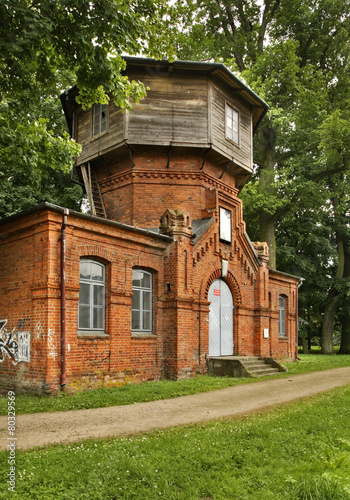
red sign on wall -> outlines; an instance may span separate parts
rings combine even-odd
[[[214,289],[214,295],[216,296],[220,296],[220,290],[216,289]]]

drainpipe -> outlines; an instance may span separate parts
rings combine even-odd
[[[63,212],[63,218],[61,230],[61,386],[65,386],[66,382],[66,232],[67,218],[69,214],[69,211],[66,207]]]
[[[298,299],[299,289],[303,283],[305,279],[304,278],[300,278],[299,283],[296,287],[296,330],[296,343],[295,350],[296,348],[295,356],[297,360],[301,360],[300,359],[298,356],[298,333],[299,329],[298,316]]]

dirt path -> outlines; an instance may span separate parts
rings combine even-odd
[[[350,367],[301,375],[291,375],[287,378],[273,378],[255,383],[242,385],[210,392],[171,399],[125,406],[118,406],[96,409],[22,415],[16,416],[16,449],[24,449],[57,443],[70,443],[89,438],[104,438],[112,436],[136,434],[158,429],[195,423],[227,417],[241,416],[280,404],[307,397],[350,384]],[[7,417],[0,417],[0,449],[6,449],[9,439],[7,428]]]

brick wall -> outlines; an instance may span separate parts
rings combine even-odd
[[[181,378],[206,371],[206,359],[209,354],[209,325],[210,305],[207,294],[212,281],[221,278],[222,262],[226,260],[228,268],[225,280],[232,292],[234,307],[233,325],[234,353],[243,356],[260,355],[278,357],[295,357],[297,284],[296,278],[267,270],[266,247],[254,249],[246,235],[241,201],[237,197],[233,179],[209,162],[203,164],[195,154],[188,159],[187,169],[183,153],[170,157],[169,167],[163,164],[167,158],[161,150],[157,158],[139,154],[134,157],[135,166],[130,170],[129,158],[120,161],[119,166],[100,169],[101,185],[109,217],[119,221],[109,221],[71,212],[68,217],[66,231],[66,389],[76,390],[104,385],[111,386],[166,377]],[[61,281],[60,258],[62,219],[62,208],[45,205],[27,213],[0,222],[0,315],[3,344],[0,368],[0,382],[2,386],[41,392],[59,391],[61,380]],[[82,258],[90,258],[104,263],[106,271],[106,325],[104,335],[84,334],[78,331],[79,263]],[[153,283],[153,325],[151,334],[131,334],[132,274],[133,267],[151,271]],[[18,342],[21,331],[30,333],[30,359],[15,363],[9,342],[13,339]],[[232,244],[222,243],[219,237],[219,206],[232,211]],[[172,219],[168,226],[161,229],[170,236],[159,235],[125,226],[121,222],[146,227],[156,227],[165,211]],[[213,221],[199,237],[192,238],[192,220],[213,216]],[[278,330],[280,294],[286,298],[286,336],[282,339]]]
[[[116,162],[110,162],[108,168],[99,168],[97,172],[105,206],[108,218],[139,227],[151,228],[158,227],[160,217],[166,209],[173,208],[189,211],[191,220],[200,219],[211,214],[216,202],[213,191],[220,189],[228,193],[230,197],[237,195],[234,178],[222,169],[209,160],[204,161],[201,152],[196,153],[185,150],[172,150],[169,157],[168,148],[155,147],[150,149],[144,148],[133,155],[133,165],[129,158],[123,158]]]

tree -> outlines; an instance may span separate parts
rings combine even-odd
[[[96,102],[106,102],[110,93],[119,105],[126,108],[146,94],[146,90],[140,82],[129,81],[123,73],[125,66],[121,53],[137,54],[146,52],[157,57],[164,55],[165,39],[158,27],[163,11],[162,0],[136,0],[131,3],[127,0],[108,0],[100,1],[78,0],[9,0],[0,3],[0,176],[1,180],[0,197],[0,216],[8,215],[32,202],[41,201],[49,196],[51,181],[54,176],[64,183],[64,197],[67,193],[69,179],[58,172],[69,172],[72,166],[73,158],[79,151],[76,144],[67,135],[58,97],[62,91],[74,84],[79,86],[82,105],[87,108]],[[75,208],[77,203],[72,199]]]
[[[320,161],[325,163],[326,167],[320,176],[325,177],[325,181],[331,206],[332,220],[332,230],[334,242],[337,252],[332,279],[328,291],[324,311],[324,318],[322,328],[322,352],[326,354],[333,354],[332,334],[334,317],[343,300],[343,327],[344,335],[342,339],[341,353],[350,352],[350,346],[347,337],[347,328],[345,320],[350,318],[350,311],[347,306],[349,302],[348,297],[350,295],[349,254],[350,230],[348,218],[350,205],[349,174],[350,156],[350,115],[345,102],[343,111],[338,109],[328,116],[319,129],[321,135],[319,146],[321,153]]]
[[[279,254],[276,239],[291,247],[292,241],[304,241],[307,235],[295,223],[290,241],[283,229],[285,222],[300,215],[300,207],[307,207],[320,219],[312,223],[315,235],[320,224],[327,223],[330,244],[320,251],[315,262],[314,284],[321,283],[319,298],[324,300],[324,331],[332,338],[331,320],[326,326],[326,318],[332,319],[344,295],[343,280],[341,295],[335,292],[339,287],[337,271],[341,256],[337,245],[340,235],[343,239],[347,228],[346,213],[343,209],[348,193],[347,183],[348,173],[346,164],[334,166],[331,154],[326,153],[324,137],[330,126],[332,114],[346,105],[349,75],[350,7],[349,2],[321,0],[266,0],[259,2],[252,0],[239,0],[232,2],[225,0],[178,1],[174,9],[173,20],[181,16],[182,28],[180,33],[176,33],[176,23],[169,22],[171,32],[176,40],[178,53],[183,58],[210,59],[221,60],[240,74],[253,89],[269,103],[270,109],[255,138],[254,161],[256,168],[253,180],[242,193],[242,197],[249,199],[248,226],[252,226],[249,220],[256,224],[255,237],[268,242],[270,249],[270,267],[275,267]],[[340,182],[345,189],[337,207],[336,189]],[[302,259],[298,259],[300,267],[294,266],[297,275],[303,272]],[[280,259],[289,269],[292,261]],[[338,297],[334,303],[331,299],[330,290]],[[342,179],[337,177],[338,168],[342,168]],[[343,315],[348,310],[344,304]],[[310,258],[305,255],[305,262]]]

